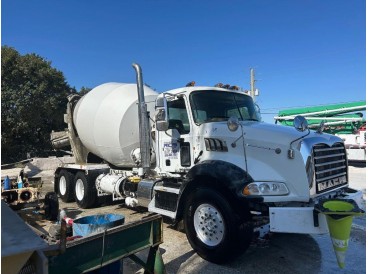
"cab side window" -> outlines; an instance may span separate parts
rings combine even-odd
[[[169,125],[169,129],[176,129],[178,130],[180,134],[188,134],[190,131],[190,127],[188,115],[185,105],[185,102],[183,98],[179,98],[179,99],[171,101],[168,101],[168,111]]]

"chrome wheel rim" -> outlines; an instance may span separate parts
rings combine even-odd
[[[76,182],[75,190],[76,192],[76,196],[79,201],[81,201],[84,197],[84,185],[82,180],[80,179],[79,178]]]
[[[219,244],[223,240],[225,233],[225,228],[224,221],[223,217],[220,212],[217,208],[209,204],[200,204],[195,211],[193,218],[194,218],[194,227],[198,238],[205,244],[209,246],[215,246]]]
[[[63,176],[61,176],[59,180],[59,191],[61,195],[65,195],[66,191],[66,178]]]

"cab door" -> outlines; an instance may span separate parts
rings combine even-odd
[[[157,131],[158,135],[157,138],[158,145],[159,161],[158,165],[163,172],[183,172],[191,166],[193,161],[191,153],[192,150],[191,145],[192,138],[191,133],[191,128],[189,120],[187,108],[184,96],[167,99],[167,116],[168,128],[167,130]]]

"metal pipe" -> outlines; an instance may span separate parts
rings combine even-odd
[[[66,249],[66,242],[67,242],[66,238],[67,228],[65,219],[61,219],[60,222],[61,220],[60,238],[60,252],[61,254],[65,253]]]
[[[363,121],[363,118],[345,117],[317,117],[319,116],[313,117],[301,115],[307,119],[312,120],[336,120],[346,122],[350,121],[351,122],[359,121]],[[280,121],[283,120],[293,120],[297,115],[293,116],[277,116],[273,118]]]
[[[144,93],[142,73],[141,67],[138,64],[134,63],[132,65],[136,72],[136,78],[138,95],[139,123],[140,148],[141,160],[141,166],[143,170],[143,173],[145,173],[149,170],[150,166],[150,138],[149,119],[147,109],[145,102]]]
[[[337,109],[325,110],[321,111],[313,112],[308,113],[308,112],[291,115],[283,116],[276,116],[273,118],[278,120],[282,119],[284,120],[287,119],[293,119],[295,116],[300,115],[301,115],[309,119],[313,118],[307,116],[314,115],[327,114],[331,113],[338,112],[345,113],[357,110],[362,110],[362,106],[356,106],[354,107],[349,107]],[[339,114],[341,113],[337,113]]]

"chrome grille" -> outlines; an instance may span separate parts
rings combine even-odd
[[[336,188],[340,187],[347,184],[347,158],[345,149],[343,143],[336,143],[331,147],[325,144],[318,144],[313,147],[313,156],[315,172],[314,173],[316,185],[316,192],[320,193]]]

